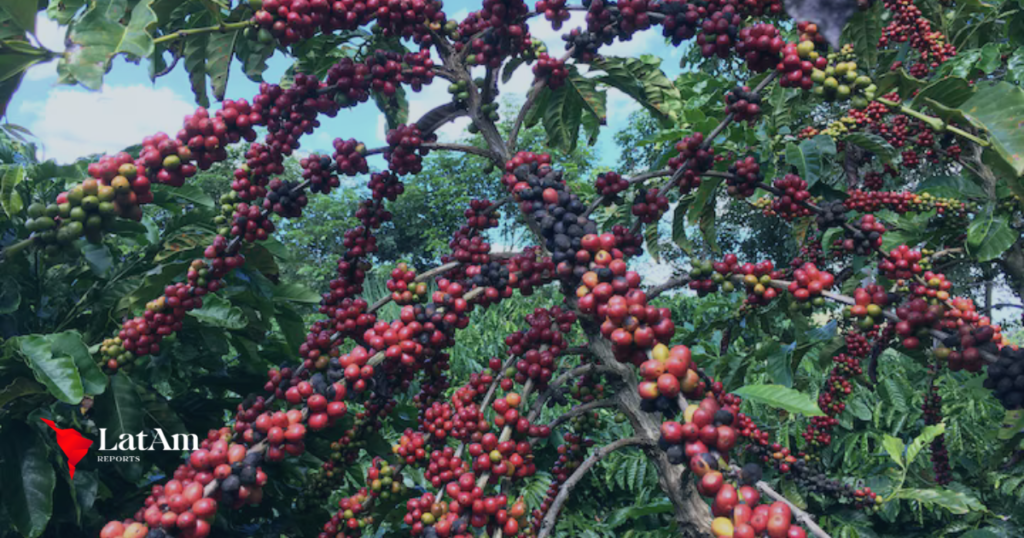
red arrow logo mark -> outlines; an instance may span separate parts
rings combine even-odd
[[[40,419],[56,432],[56,439],[59,446],[67,457],[70,472],[70,476],[73,480],[76,466],[87,453],[89,448],[94,442],[85,438],[78,432],[72,429],[58,429],[54,422],[45,418]]]

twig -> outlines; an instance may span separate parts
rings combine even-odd
[[[541,524],[538,534],[538,538],[545,538],[553,532],[559,512],[573,489],[593,466],[609,454],[615,451],[628,446],[652,446],[656,443],[650,439],[639,437],[628,437],[611,443],[593,452],[561,486],[557,495],[547,512]]]
[[[581,415],[596,409],[614,407],[618,405],[617,399],[613,398],[605,398],[600,400],[596,400],[574,407],[554,420],[548,425],[552,431],[557,427],[577,416]]]
[[[546,84],[546,80],[542,79],[537,79],[529,91],[527,98],[514,121],[508,137],[507,144],[511,153],[515,153],[519,132],[525,120],[527,114],[534,104],[540,92]]]
[[[648,301],[652,300],[668,290],[684,286],[688,284],[691,280],[691,278],[687,273],[678,277],[672,278],[661,284],[650,288],[647,294]]]
[[[831,538],[831,536],[815,523],[812,517],[805,511],[795,505],[785,497],[776,491],[764,481],[758,481],[755,485],[763,493],[770,498],[774,500],[788,505],[797,522],[805,526],[811,535],[821,538]]]
[[[158,44],[193,35],[216,32],[218,31],[223,32],[231,30],[243,29],[255,25],[252,20],[230,23],[223,23],[207,27],[194,28],[181,30],[153,39],[153,44]]]
[[[425,149],[441,150],[454,151],[481,156],[489,159],[498,164],[503,164],[498,155],[488,149],[474,146],[460,144],[446,143],[424,143],[420,146]]]

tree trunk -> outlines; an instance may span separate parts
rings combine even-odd
[[[657,468],[660,485],[673,505],[681,537],[710,537],[711,516],[708,506],[696,490],[690,471],[685,465],[674,465],[670,463],[664,451],[655,445],[642,448]],[[627,384],[617,392],[616,397],[620,403],[620,410],[627,416],[637,436],[645,436],[655,441],[660,437],[660,422],[657,415],[640,411],[640,401],[635,374],[628,366],[618,362],[615,358],[609,341],[602,336],[597,325],[589,319],[581,318],[581,323],[588,337],[590,351],[606,366],[622,372]]]

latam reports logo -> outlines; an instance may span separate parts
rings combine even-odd
[[[173,451],[197,450],[200,446],[198,436],[194,434],[173,434],[168,438],[161,429],[157,428],[152,431],[153,437],[148,445],[146,433],[142,432],[132,435],[125,433],[121,434],[116,445],[107,446],[106,428],[100,428],[100,451],[154,451],[158,450]],[[73,480],[76,467],[87,454],[94,441],[87,439],[74,429],[59,429],[54,422],[45,418],[40,419],[55,431],[58,445],[65,454],[68,460],[70,475]],[[97,462],[138,462],[142,460],[139,455],[122,455],[112,456],[98,455]]]

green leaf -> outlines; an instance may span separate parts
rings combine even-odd
[[[9,19],[23,32],[31,33],[35,33],[35,20],[38,4],[38,0],[6,0],[0,4],[0,11],[6,14]]]
[[[1000,425],[997,435],[999,439],[1005,441],[1011,439],[1024,430],[1024,410],[1020,409],[1006,411]]]
[[[292,308],[286,305],[277,305],[275,318],[290,349],[297,349],[301,344],[305,342],[306,330],[306,326],[301,316]]]
[[[519,66],[523,65],[525,63],[525,59],[521,56],[516,56],[506,63],[502,70],[501,81],[504,84],[508,83]]]
[[[25,174],[25,168],[21,166],[8,166],[0,179],[0,206],[8,217],[12,217],[22,211],[24,205],[21,197],[15,187],[23,181]]]
[[[1024,48],[1017,48],[1013,54],[1008,59],[1005,80],[1009,82],[1013,82],[1019,84],[1024,83]],[[1020,21],[1023,28],[1024,26],[1024,17]]]
[[[149,32],[155,26],[158,21],[157,15],[152,9],[153,0],[141,0],[132,9],[131,16],[115,49],[114,53],[125,53],[135,57],[144,58],[148,57],[153,53],[154,47],[153,39]]]
[[[387,122],[387,128],[390,130],[408,122],[408,115],[409,107],[404,88],[399,87],[394,95],[389,97],[379,92],[373,92],[373,96],[375,103],[380,111],[384,114]]]
[[[38,335],[26,335],[14,339],[20,351],[33,371],[35,378],[41,383],[46,386],[50,393],[60,401],[71,404],[78,404],[84,396],[83,383],[74,360],[71,356],[64,354],[54,354],[49,338]]]
[[[716,254],[722,252],[717,242],[717,232],[715,224],[716,216],[716,209],[714,203],[707,203],[704,207],[700,214],[699,227],[703,237],[710,250]]]
[[[574,69],[570,69],[570,74],[563,85],[552,92],[547,102],[547,107],[543,117],[543,122],[548,139],[548,144],[568,152],[574,151],[579,135],[579,130],[585,114],[593,118],[590,122],[591,132],[596,119],[596,124],[603,124],[606,119],[605,102],[607,93],[597,90],[597,81],[583,77]]]
[[[888,164],[892,162],[897,153],[894,147],[888,143],[885,139],[875,134],[863,132],[853,132],[844,137],[844,141],[855,145],[874,154],[884,163]]]
[[[660,61],[649,57],[635,58],[603,57],[594,60],[591,64],[592,69],[604,71],[607,75],[597,77],[598,81],[621,91],[635,100],[654,115],[654,117],[668,126],[675,122],[676,116],[674,108],[678,106],[681,100],[680,92],[660,68]]]
[[[835,144],[831,137],[824,135],[819,135],[809,139],[803,140],[799,144],[791,143],[786,146],[785,157],[787,164],[796,168],[798,175],[811,186],[818,182],[824,169],[824,155],[836,155]]]
[[[863,60],[870,71],[877,64],[878,44],[882,34],[882,19],[880,13],[881,5],[874,5],[871,9],[855,12],[849,19],[843,31],[842,42],[851,44],[858,60]]]
[[[0,83],[0,118],[4,118],[6,114],[7,108],[12,98],[14,93],[19,87],[24,74],[24,71],[16,75],[1,82]]]
[[[938,197],[942,197],[958,199],[970,198],[983,199],[988,197],[981,187],[961,176],[934,176],[919,183],[915,191],[921,193],[926,192]]]
[[[88,4],[87,0],[50,0],[46,10],[47,16],[52,20],[63,26],[68,25],[74,17],[82,8]]]
[[[37,432],[23,422],[10,422],[4,428],[4,442],[0,444],[0,473],[4,486],[3,499],[7,514],[14,526],[21,535],[30,538],[40,537],[45,530],[53,512],[53,494],[56,483],[56,472],[47,459],[47,448]]]
[[[694,225],[698,223],[705,211],[705,207],[709,205],[713,208],[716,202],[716,193],[723,180],[722,178],[705,178],[699,187],[693,200],[693,203],[689,210],[688,215],[689,224]]]
[[[1024,128],[1020,128],[1024,121],[1024,89],[1006,82],[1000,82],[996,84],[980,84],[974,96],[962,104],[960,110],[973,125],[988,132],[993,148],[1014,170],[1018,176],[1024,175]]]
[[[98,277],[105,278],[108,274],[114,263],[113,257],[108,247],[104,244],[84,243],[81,249],[83,255],[91,271]]]
[[[678,202],[673,212],[671,240],[688,256],[692,255],[693,243],[687,236],[686,228],[687,224],[686,213],[693,198],[691,197],[685,197]]]
[[[649,223],[644,226],[643,234],[648,255],[657,263],[661,263],[660,255],[661,251],[660,244],[660,238],[659,227],[657,223]]]
[[[6,386],[0,389],[0,409],[9,403],[20,397],[36,394],[41,394],[47,392],[45,387],[25,377],[17,377]]]
[[[910,104],[911,108],[920,108],[927,103],[927,99],[949,108],[954,108],[958,107],[970,98],[975,93],[975,88],[962,78],[945,77],[923,87]]]
[[[925,504],[935,505],[945,509],[951,513],[961,515],[976,512],[987,511],[986,506],[975,498],[960,492],[942,488],[935,488],[931,489],[903,489],[895,493],[891,498],[916,501]]]
[[[210,294],[203,297],[203,307],[193,310],[187,313],[196,318],[203,323],[208,325],[230,329],[241,329],[245,327],[247,323],[244,313],[241,309],[233,305],[227,300],[217,295]]]
[[[154,186],[153,192],[164,192],[171,196],[194,204],[199,207],[210,208],[215,207],[215,202],[212,197],[195,184],[186,184],[180,187],[174,188],[158,185]]]
[[[909,75],[906,70],[901,68],[878,77],[876,84],[878,86],[877,95],[883,95],[894,90],[901,96],[907,97],[917,90],[924,86],[924,82]]]
[[[885,435],[882,444],[883,447],[889,455],[892,460],[901,467],[905,467],[903,459],[903,454],[905,446],[901,439],[889,435]]]
[[[800,489],[793,480],[784,479],[780,481],[782,493],[789,501],[799,508],[806,510],[808,506],[806,499]]]
[[[66,332],[51,334],[46,337],[50,342],[52,351],[55,355],[66,355],[72,357],[82,380],[84,391],[88,394],[100,394],[106,389],[107,377],[100,369],[89,350],[81,334],[76,331],[66,331]]]
[[[799,391],[779,385],[748,385],[733,391],[738,395],[748,400],[766,405],[778,409],[782,409],[792,413],[797,413],[807,416],[826,416],[810,396]]]
[[[196,34],[184,38],[184,52],[183,56],[185,69],[189,74],[189,81],[197,102],[200,106],[209,107],[209,100],[206,88],[206,51],[209,39],[209,34]]]
[[[642,517],[651,515],[669,513],[673,511],[673,504],[667,499],[661,499],[653,502],[631,507],[614,510],[603,523],[609,529],[614,529],[627,523]]]
[[[154,46],[149,30],[157,21],[157,17],[151,8],[152,0],[143,0],[137,3],[132,10],[126,26],[121,23],[128,9],[127,0],[109,0],[93,4],[72,28],[68,39],[79,47],[71,47],[62,60],[62,64],[74,79],[91,89],[98,90],[102,84],[102,79],[112,57],[120,52],[144,59],[152,54]]]
[[[106,429],[106,438],[116,443],[123,433],[133,436],[144,430],[144,407],[135,385],[128,376],[121,372],[110,376],[110,385],[104,393],[96,399],[94,410],[94,418],[97,426]],[[117,471],[127,478],[138,479],[142,473],[141,464],[135,463],[117,465]]]
[[[0,48],[3,52],[0,56],[0,81],[5,81],[21,74],[33,65],[49,59],[47,50],[37,48],[24,41],[10,40],[0,42]]]
[[[1019,235],[1010,227],[1007,215],[993,215],[993,206],[990,204],[981,210],[971,222],[967,231],[967,247],[970,254],[976,259],[983,262],[992,260],[998,257],[1017,241]]]
[[[272,43],[264,45],[256,41],[243,39],[238,42],[236,54],[243,65],[243,72],[249,79],[255,82],[264,82],[262,74],[268,69],[267,60],[273,55],[276,50]]]
[[[223,100],[225,95],[231,63],[235,50],[236,43],[243,30],[238,30],[212,33],[208,41],[206,56],[206,71],[210,78],[214,97],[219,101]]]
[[[273,299],[276,301],[285,301],[309,304],[319,304],[321,300],[320,294],[300,283],[291,283],[276,286],[273,291],[274,295]]]
[[[945,432],[945,423],[926,426],[922,431],[911,443],[907,448],[906,455],[906,462],[907,466],[911,465],[915,460],[918,455],[923,448]]]
[[[778,340],[772,339],[760,347],[757,351],[755,358],[757,362],[765,362],[769,379],[780,385],[787,387],[792,387],[793,380],[791,367],[789,359],[789,353],[796,346],[787,346],[783,347]]]
[[[1002,65],[1001,57],[1000,46],[996,43],[987,43],[982,47],[979,61],[976,67],[987,75],[991,74]]]

